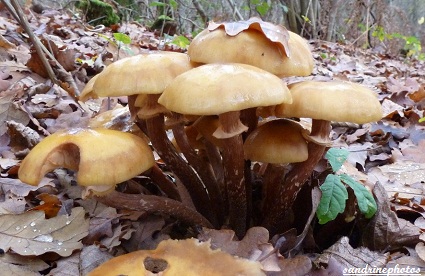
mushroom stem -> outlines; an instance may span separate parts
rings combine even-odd
[[[217,215],[219,221],[219,225],[222,225],[224,218],[224,210],[223,201],[218,185],[217,181],[214,175],[210,164],[201,159],[192,147],[189,142],[182,121],[177,120],[181,122],[173,125],[172,129],[177,144],[188,162],[194,169],[200,177],[206,187],[216,215]]]
[[[96,200],[108,206],[119,209],[126,209],[136,211],[142,211],[150,213],[157,213],[173,217],[187,224],[195,226],[202,226],[210,228],[213,228],[210,222],[204,217],[196,211],[189,208],[178,201],[159,196],[138,194],[127,194],[115,191],[112,192],[102,197],[100,196],[95,196]]]
[[[265,170],[263,179],[262,188],[262,212],[263,216],[270,214],[272,206],[279,204],[279,199],[276,195],[280,192],[282,182],[286,167],[284,165],[268,163]]]
[[[295,200],[298,193],[302,188],[307,179],[310,177],[316,165],[322,158],[326,150],[326,146],[310,142],[308,145],[308,158],[306,161],[294,164],[292,169],[288,172],[283,181],[283,185],[277,185],[279,188],[275,195],[277,199],[276,204],[271,205],[269,210],[262,224],[265,227],[269,230],[271,235],[273,235],[281,232],[283,228],[282,222],[285,212],[291,208]],[[311,136],[321,137],[324,141],[329,137],[331,126],[330,121],[313,119]]]
[[[218,225],[216,217],[213,211],[212,204],[205,188],[202,182],[192,168],[178,154],[166,135],[164,121],[164,114],[160,114],[147,119],[146,120],[146,124],[148,135],[154,148],[157,153],[164,161],[175,175],[181,180],[189,192],[195,206],[197,210],[215,225]]]
[[[247,193],[245,183],[245,161],[244,157],[242,132],[249,129],[240,122],[240,111],[233,111],[225,113],[219,115],[220,126],[213,135],[218,138],[223,139],[222,156],[224,171],[225,183],[227,192],[229,209],[229,226],[234,230],[236,235],[241,239],[244,235],[246,230],[247,218]]]
[[[223,208],[225,215],[228,210],[228,199],[227,192],[225,184],[224,175],[224,170],[223,166],[222,157],[219,148],[210,141],[204,137],[200,137],[201,140],[205,147],[205,153],[206,157],[209,161],[212,167],[217,184],[219,189],[223,204]]]
[[[176,186],[162,171],[158,166],[156,163],[151,169],[149,175],[152,181],[156,183],[161,190],[170,198],[181,202],[181,198]]]

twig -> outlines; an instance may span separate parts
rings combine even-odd
[[[240,20],[244,20],[243,16],[241,14],[237,8],[234,2],[232,1],[234,0],[227,0],[227,1],[233,10],[234,11],[234,15],[235,13],[239,19]]]
[[[72,94],[67,88],[66,90],[76,102],[80,108],[84,113],[84,110],[77,101],[77,97],[79,96],[79,90],[71,74],[65,70],[62,66],[56,59],[50,51],[43,45],[38,37],[34,35],[24,14],[19,4],[15,0],[11,0],[12,7],[8,1],[2,1],[5,5],[8,10],[17,21],[24,29],[33,44],[36,51],[42,63],[46,70],[49,77],[53,83],[58,85],[62,87],[55,74],[49,62],[44,54],[46,54],[51,60],[55,62],[57,72],[59,73],[59,79],[67,83],[72,88],[73,92]]]
[[[208,22],[208,17],[205,12],[202,6],[198,0],[192,0],[192,2],[197,11],[201,18],[205,26]]]
[[[99,196],[95,196],[96,200],[108,206],[120,209],[125,209],[137,211],[144,211],[150,213],[157,213],[173,217],[181,221],[194,226],[198,225],[210,228],[213,228],[210,222],[204,217],[196,211],[187,207],[180,202],[172,199],[152,195],[134,194],[127,194],[115,191],[112,192],[103,197]]]
[[[32,42],[38,55],[39,56],[42,63],[46,70],[49,77],[52,81],[54,83],[58,85],[59,85],[59,83],[55,76],[53,70],[48,61],[45,57],[43,53],[43,51],[40,45],[41,44],[37,37],[36,37],[32,31],[26,18],[19,4],[16,0],[10,0],[11,3],[19,19],[19,22],[22,26]],[[3,1],[8,9],[8,11],[11,7],[9,6],[7,1]]]

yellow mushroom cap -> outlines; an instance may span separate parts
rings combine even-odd
[[[281,104],[276,106],[274,111],[276,116],[281,117],[301,117],[340,122],[349,122],[361,124],[380,120],[382,117],[382,109],[379,101],[373,91],[361,85],[349,82],[335,81],[330,82],[310,81],[305,81],[296,83],[289,86],[293,99],[293,104]]]
[[[189,61],[189,57],[184,53],[153,51],[146,54],[142,54],[121,59],[111,64],[101,73],[97,77],[93,85],[92,94],[102,97],[117,96],[125,96],[139,94],[160,94],[173,79],[180,74],[192,68],[194,64]]]
[[[69,129],[71,130],[57,132],[45,138],[31,150],[22,162],[18,173],[19,179],[23,182],[32,185],[37,185],[45,174],[57,168],[66,168],[78,171],[76,180],[79,185],[86,186],[92,186],[103,185],[112,186],[138,175],[153,166],[154,162],[153,154],[147,143],[141,138],[132,134],[114,130],[106,129]]]
[[[244,143],[244,149],[245,159],[267,163],[272,163],[276,164],[301,162],[307,160],[308,156],[308,149],[307,144],[301,133],[303,129],[301,125],[293,121],[284,119],[277,119],[275,120],[267,121],[252,131]]]
[[[265,275],[259,262],[251,261],[246,259],[235,257],[220,250],[211,250],[209,242],[200,242],[195,239],[188,239],[186,240],[166,240],[161,242],[155,250],[141,250],[115,257],[96,268],[87,275],[90,276],[125,275],[131,276],[148,275],[154,275],[151,271],[145,268],[149,261],[154,262],[160,260],[164,266],[159,275],[168,276],[180,275],[191,276],[211,276],[234,275],[254,276]]]
[[[93,89],[94,84],[99,75],[100,74],[93,76],[87,83],[81,92],[80,97],[79,95],[79,100],[84,102],[88,100],[90,98],[96,98],[98,97],[94,94]]]
[[[183,114],[198,115],[216,115],[232,111],[237,111],[253,107],[273,105],[285,102],[291,103],[291,95],[285,83],[278,77],[268,72],[254,66],[242,64],[206,64],[198,67],[184,73],[175,78],[167,87],[157,101],[169,110]]]
[[[307,76],[311,74],[313,69],[313,57],[307,41],[299,35],[289,31],[289,43],[290,57],[287,57],[275,43],[271,41],[262,33],[256,30],[250,29],[241,32],[235,36],[228,36],[223,28],[219,28],[212,31],[206,29],[197,35],[191,43],[188,50],[188,54],[192,61],[203,63],[238,63],[249,64],[263,69],[281,77],[296,76]]]

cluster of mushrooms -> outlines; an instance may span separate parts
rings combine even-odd
[[[225,227],[232,228],[240,239],[249,227],[256,225],[265,226],[273,235],[281,231],[284,214],[292,205],[298,193],[329,146],[329,137],[332,121],[363,124],[381,119],[382,113],[380,104],[373,91],[354,83],[335,81],[329,82],[303,81],[287,85],[282,78],[293,76],[309,76],[313,69],[313,58],[307,42],[298,35],[278,26],[253,18],[247,21],[218,24],[213,23],[192,40],[187,53],[155,51],[122,59],[111,64],[104,71],[92,78],[81,94],[80,100],[85,101],[90,98],[127,96],[132,118],[144,135],[139,135],[103,128],[69,129],[54,133],[35,146],[20,165],[19,178],[26,183],[36,186],[45,174],[57,168],[66,168],[77,171],[76,181],[100,201],[115,207],[142,210],[171,216],[188,223],[218,229]],[[115,191],[115,185],[144,173],[156,184],[162,195],[127,194]],[[173,180],[156,163],[152,149],[156,152],[172,174]],[[262,190],[260,203],[253,200],[253,190]],[[301,124],[299,118],[311,118],[311,127]]]

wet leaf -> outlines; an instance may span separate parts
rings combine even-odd
[[[256,30],[261,32],[271,41],[276,43],[277,45],[287,57],[290,57],[290,52],[288,42],[289,38],[289,34],[286,28],[279,25],[275,25],[271,23],[262,21],[261,18],[253,17],[245,21],[230,22],[220,23],[211,22],[208,26],[208,30],[213,31],[219,28],[224,28],[227,34],[231,36],[235,36],[241,32],[251,29],[252,30]]]
[[[46,220],[44,217],[44,212],[37,211],[33,212],[28,212],[18,215],[0,215],[0,248],[6,251],[11,250],[23,256],[32,255],[40,255],[49,252],[54,252],[62,256],[68,256],[72,254],[73,250],[79,249],[83,246],[80,241],[88,232],[88,220],[85,219],[85,213],[82,207],[73,208],[71,215],[59,216]]]

